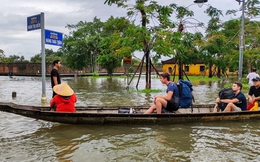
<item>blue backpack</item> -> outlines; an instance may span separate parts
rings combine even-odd
[[[176,83],[178,86],[180,96],[179,101],[179,106],[183,108],[188,108],[192,106],[192,102],[193,98],[192,92],[193,90],[191,82],[186,80],[181,80],[181,79]]]

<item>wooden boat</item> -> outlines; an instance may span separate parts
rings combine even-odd
[[[49,107],[33,106],[19,105],[11,103],[0,103],[0,111],[2,111],[17,114],[28,117],[47,121],[64,123],[73,124],[171,124],[176,123],[197,122],[214,121],[235,120],[239,120],[260,119],[260,111],[254,111],[232,112],[225,113],[221,112],[217,113],[212,113],[214,105],[213,104],[203,105],[193,105],[193,113],[190,108],[185,109],[181,107],[176,113],[152,114],[143,114],[143,112],[147,110],[149,106],[133,106],[129,107],[123,106],[95,106],[77,107],[76,113],[72,113],[60,112],[51,111]],[[119,110],[129,110],[131,107],[134,112],[132,114],[128,113],[119,113]]]

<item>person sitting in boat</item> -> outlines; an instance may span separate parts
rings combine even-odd
[[[177,111],[179,107],[179,91],[177,85],[173,82],[170,81],[170,74],[168,73],[164,73],[160,75],[160,79],[161,83],[167,85],[167,92],[166,90],[167,95],[161,95],[155,96],[154,100],[154,104],[144,113],[146,114],[154,113],[155,109],[157,114],[161,114],[163,110],[163,112],[170,112]]]
[[[216,104],[214,108],[213,112],[219,112],[218,103],[222,102],[227,103],[227,105],[223,112],[240,111],[246,111],[247,109],[247,101],[245,95],[241,92],[242,88],[242,84],[238,82],[235,82],[232,87],[232,91],[233,90],[235,94],[235,98],[231,99],[223,99],[217,98],[216,100]]]
[[[260,104],[259,105],[260,101],[260,78],[258,77],[252,79],[253,84],[254,85],[250,87],[248,95],[248,104],[251,104],[255,101],[259,102],[258,103],[259,106]],[[253,100],[253,96],[254,94],[254,98]]]
[[[248,74],[246,78],[248,81],[248,83],[250,87],[253,86],[253,82],[252,79],[260,76],[259,75],[258,73],[257,75],[257,69],[256,68],[252,68],[252,71]]]
[[[55,109],[56,111],[63,112],[75,112],[75,104],[77,101],[76,94],[75,96],[74,92],[71,88],[67,83],[64,83],[56,85],[53,87],[53,91],[58,95],[56,95],[51,99],[50,103],[50,107]]]

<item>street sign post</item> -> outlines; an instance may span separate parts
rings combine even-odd
[[[36,15],[28,17],[27,18],[27,31],[38,30],[36,29],[41,29],[41,57],[42,71],[41,69],[42,75],[42,96],[41,101],[43,105],[45,105],[47,104],[46,93],[46,73],[45,48],[45,44],[55,45],[58,46],[62,46],[63,42],[63,34],[59,32],[49,30],[45,30],[44,15],[44,14],[42,11],[41,14]]]
[[[42,67],[42,71],[41,69],[42,75],[42,96],[41,101],[43,105],[45,105],[47,104],[46,93],[46,85],[45,80],[46,75],[45,55],[45,34],[44,30],[45,26],[44,21],[44,14],[42,11],[41,14],[36,15],[28,17],[27,18],[27,31],[38,30],[36,29],[41,29],[41,53],[42,63],[41,61]]]
[[[62,46],[63,42],[63,34],[59,32],[49,30],[45,29],[45,44],[60,46]]]
[[[41,13],[41,17],[40,15],[41,19],[41,49],[42,65],[42,96],[41,101],[43,105],[46,105],[47,104],[46,91],[46,69],[45,52],[45,33],[44,29],[45,29],[44,17],[44,13],[42,11]]]

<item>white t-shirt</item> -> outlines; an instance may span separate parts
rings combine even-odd
[[[252,72],[248,74],[246,78],[249,79],[249,85],[252,86],[253,86],[253,84],[252,79],[260,76],[256,73],[254,72]]]

